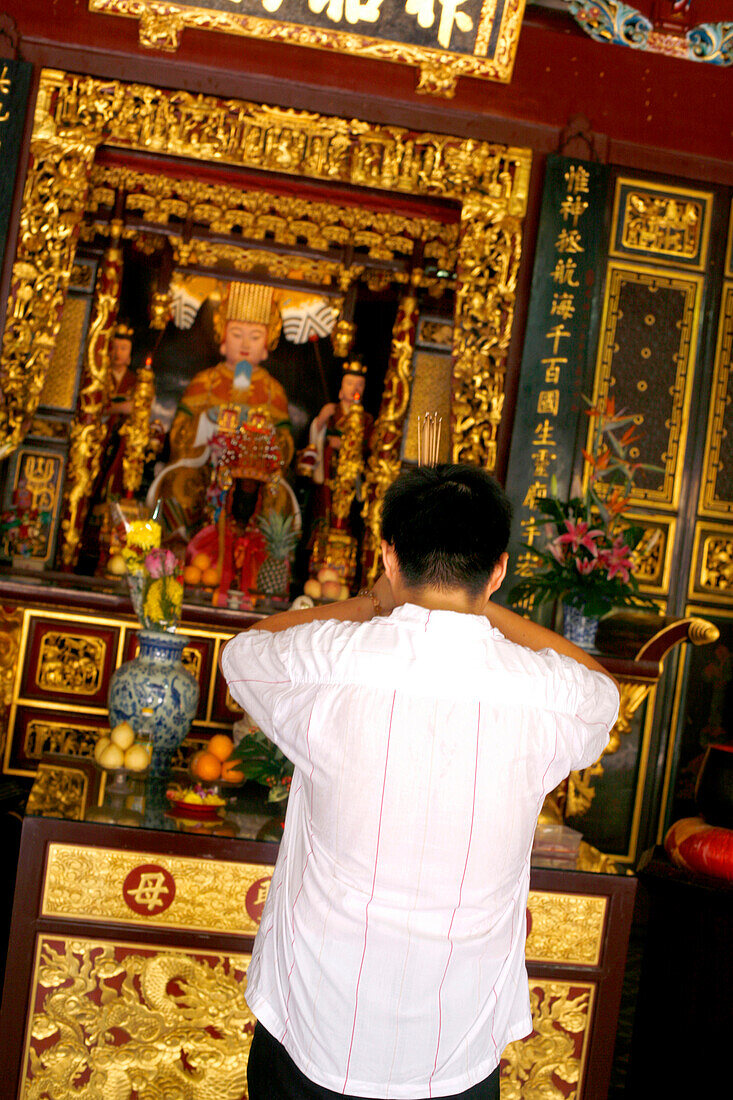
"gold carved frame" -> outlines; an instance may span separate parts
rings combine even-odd
[[[500,15],[500,25],[495,34],[497,0],[483,0],[474,54],[462,54],[438,47],[434,48],[377,38],[347,30],[283,22],[275,19],[157,0],[88,0],[89,10],[94,13],[122,16],[138,20],[140,46],[172,53],[179,49],[182,31],[187,27],[232,35],[252,37],[299,47],[315,48],[384,61],[410,65],[419,67],[418,92],[452,97],[455,93],[458,77],[462,76],[507,82],[511,79],[526,0],[507,0]],[[486,56],[494,39],[493,57]],[[363,28],[374,25],[362,21]]]
[[[460,207],[455,263],[456,283],[452,388],[452,458],[494,469],[497,433],[503,409],[506,360],[512,327],[531,159],[530,150],[267,106],[43,69],[40,80],[0,365],[0,458],[12,452],[23,439],[37,409],[55,343],[81,225],[90,200],[94,159],[101,146],[241,167],[393,193],[448,200]],[[412,344],[395,338],[377,425],[378,454],[373,449],[369,475],[376,499],[399,473],[403,423],[411,385]],[[80,408],[72,433],[70,481],[74,485],[76,466],[90,463],[83,441],[92,410]],[[90,393],[105,391],[105,363],[90,364],[100,377],[90,380]],[[413,287],[421,285],[422,271],[413,271],[410,280]],[[375,508],[367,523],[370,530],[377,521]]]

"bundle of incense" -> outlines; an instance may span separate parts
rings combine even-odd
[[[418,414],[417,423],[417,459],[418,465],[434,466],[438,464],[440,451],[440,444],[442,425],[442,417],[438,417],[437,413],[426,413],[422,418]]]

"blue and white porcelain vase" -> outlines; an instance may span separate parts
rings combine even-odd
[[[109,694],[109,714],[112,727],[126,720],[137,733],[145,725],[149,726],[152,750],[150,772],[151,776],[164,776],[169,769],[174,751],[181,744],[188,732],[198,704],[199,690],[198,682],[182,663],[181,655],[190,638],[181,634],[143,629],[139,631],[140,650],[138,656],[120,666],[111,678]],[[152,712],[152,718],[142,715],[143,707]]]
[[[569,605],[563,605],[563,634],[565,638],[582,648],[589,650],[594,648],[598,625],[600,620],[600,616],[588,616],[579,608]]]

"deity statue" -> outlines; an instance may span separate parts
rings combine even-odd
[[[210,443],[216,433],[221,409],[236,406],[238,422],[243,424],[254,416],[274,427],[282,458],[282,467],[287,470],[293,455],[294,447],[288,421],[288,402],[284,389],[262,365],[280,335],[281,319],[272,288],[257,284],[232,283],[216,320],[221,341],[220,352],[223,358],[219,364],[196,374],[184,392],[170,430],[170,463],[156,478],[148,494],[148,504],[151,508],[157,498],[171,498],[179,504],[189,528],[195,531],[205,517],[206,494],[211,478],[213,459]]]
[[[292,529],[300,531],[300,514],[296,499],[284,475],[292,459],[294,447],[289,425],[287,396],[281,385],[261,366],[279,336],[281,320],[272,288],[256,284],[232,283],[222,307],[220,351],[224,359],[218,366],[197,373],[185,391],[170,431],[171,464],[158,475],[147,496],[150,508],[158,498],[176,502],[192,535],[187,547],[188,583],[196,583],[196,569],[201,568],[201,583],[215,588],[214,603],[225,604],[229,592],[238,589],[245,594],[256,587],[258,572],[268,555],[259,517],[275,513],[291,518]]]

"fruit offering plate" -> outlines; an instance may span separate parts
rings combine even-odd
[[[219,812],[226,804],[226,800],[219,795],[215,790],[208,790],[198,783],[196,786],[183,787],[177,786],[169,788],[166,792],[166,797],[176,815],[182,815],[199,818],[214,817],[218,816]]]
[[[97,762],[97,769],[107,777],[107,785],[121,786],[126,784],[129,779],[145,779],[149,773],[149,768],[137,770],[122,767],[118,768],[106,768]]]

